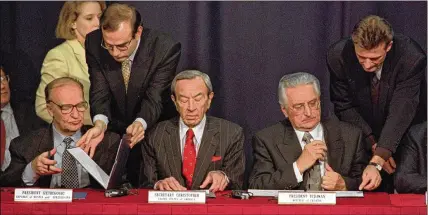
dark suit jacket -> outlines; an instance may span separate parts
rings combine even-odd
[[[209,172],[215,170],[221,170],[226,174],[230,181],[227,189],[241,189],[243,184],[243,180],[245,164],[244,151],[243,152],[244,135],[241,127],[231,122],[215,117],[207,116],[205,128],[197,156],[197,161],[194,174],[192,189],[197,190]],[[182,160],[179,135],[179,118],[176,117],[172,119],[158,123],[149,133],[146,140],[143,144],[142,150],[144,162],[142,166],[140,179],[142,187],[147,187],[152,188],[157,181],[172,176],[183,186],[185,186],[185,180],[182,174]],[[217,161],[212,161],[213,156],[219,156],[222,158]]]
[[[20,135],[25,135],[32,131],[36,130],[42,127],[48,127],[49,125],[36,115],[35,109],[30,107],[34,107],[34,102],[31,102],[27,100],[26,101],[16,102],[11,101],[11,105],[13,112],[16,124],[17,124],[18,130]]]
[[[400,155],[399,159],[397,163],[397,170],[395,174],[395,179],[394,183],[397,192],[402,193],[417,193],[422,194],[427,191],[427,124],[425,121],[424,123],[412,126],[409,131],[405,136],[400,146]]]
[[[298,183],[293,169],[293,164],[301,154],[302,150],[296,134],[290,122],[286,119],[272,126],[257,132],[253,139],[253,148],[254,166],[249,181],[249,187],[253,189],[297,189],[304,190],[307,179],[307,174],[304,174],[303,182]],[[344,179],[348,190],[358,190],[358,187],[361,182],[361,175],[369,159],[367,152],[364,148],[362,142],[362,133],[360,129],[350,124],[331,119],[322,122],[324,133],[324,137],[328,150],[328,163],[334,171],[340,174]]]
[[[22,180],[22,174],[27,164],[31,162],[36,157],[42,153],[52,149],[54,147],[53,142],[53,132],[51,126],[45,128],[41,128],[28,134],[24,134],[14,139],[11,143],[10,149],[12,160],[10,165],[0,177],[1,186],[6,186],[15,187],[26,186]],[[103,141],[98,146],[93,159],[106,173],[110,173],[112,168],[120,141],[120,135],[110,132],[106,132]],[[49,188],[51,181],[51,175],[46,176],[41,176],[34,186]],[[96,180],[91,177],[90,178],[91,187],[101,187]],[[89,128],[87,127],[82,128],[82,134]]]
[[[426,121],[426,93],[421,93],[421,89],[426,92],[426,83],[424,73],[424,69],[426,66],[426,55],[419,45],[408,37],[401,35],[395,35],[393,41],[392,49],[387,53],[382,70],[380,84],[379,109],[373,110],[371,99],[371,74],[365,72],[359,63],[356,56],[353,43],[350,38],[342,40],[331,46],[327,55],[327,62],[330,73],[330,90],[331,100],[334,105],[334,110],[339,119],[356,125],[362,129],[365,137],[371,134],[375,136],[379,147],[385,149],[388,155],[395,152],[398,145],[402,137],[411,124],[413,119],[417,122]]]
[[[175,75],[176,69],[181,53],[181,47],[180,43],[174,41],[166,35],[150,29],[144,28],[139,46],[132,64],[130,80],[128,86],[128,90],[125,94],[125,87],[121,70],[121,63],[115,61],[111,56],[108,51],[100,46],[102,38],[101,30],[97,30],[87,35],[86,40],[86,60],[91,81],[90,94],[91,115],[102,114],[106,115],[109,120],[109,129],[119,133],[125,133],[126,128],[138,117],[142,118],[147,122],[148,128],[154,125],[158,120],[162,111],[163,103],[169,100],[169,87]]]

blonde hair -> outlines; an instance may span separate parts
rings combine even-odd
[[[91,2],[89,1],[68,1],[66,2],[65,2],[60,12],[59,19],[57,24],[55,34],[56,32],[56,37],[59,38],[67,40],[75,39],[76,37],[75,33],[72,28],[72,23],[76,21],[81,11],[81,7],[84,3]],[[106,3],[103,1],[97,1],[100,5],[102,12],[106,7]]]
[[[352,39],[354,44],[364,49],[369,50],[378,47],[383,41],[387,46],[392,40],[394,35],[393,30],[391,26],[385,19],[378,16],[372,15],[368,15],[370,16],[365,17],[358,22],[355,26],[352,33]]]

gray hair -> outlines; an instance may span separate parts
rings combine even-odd
[[[208,93],[214,92],[213,91],[213,90],[211,82],[209,76],[206,74],[197,70],[184,70],[176,75],[173,80],[171,86],[171,94],[175,96],[175,92],[176,82],[179,80],[188,80],[193,79],[197,77],[201,77],[205,84],[208,89]]]
[[[296,73],[288,74],[283,76],[280,80],[278,88],[278,96],[279,102],[282,106],[286,106],[288,102],[287,100],[287,96],[285,94],[285,90],[288,88],[292,88],[297,86],[300,85],[312,84],[315,91],[318,96],[320,96],[320,87],[319,80],[313,75],[308,73],[302,72],[298,72]]]

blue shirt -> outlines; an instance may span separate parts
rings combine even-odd
[[[54,160],[57,162],[56,167],[61,168],[62,166],[62,156],[65,150],[66,146],[63,140],[67,137],[59,133],[52,123],[53,135],[54,146],[57,150],[54,156]],[[32,186],[38,180],[40,176],[36,174],[32,167],[30,162],[26,167],[22,175],[22,179],[24,183],[28,186]],[[76,161],[77,165],[78,172],[79,186],[81,188],[86,187],[90,185],[89,175],[87,171],[82,167],[78,161]],[[61,173],[52,175],[52,179],[51,181],[50,188],[61,187]],[[70,144],[71,148],[75,147],[76,143],[82,135],[80,130],[71,136],[70,137],[74,141]]]

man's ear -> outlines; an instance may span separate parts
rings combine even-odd
[[[208,110],[210,107],[211,103],[214,96],[214,92],[210,92],[208,95]]]
[[[288,113],[286,107],[283,105],[279,106],[281,107],[281,110],[285,117],[288,118]]]
[[[53,108],[51,104],[47,102],[46,105],[47,110],[50,116],[53,117],[53,112],[52,108]]]
[[[393,41],[391,41],[386,47],[386,52],[389,52],[390,51],[392,47]]]
[[[142,34],[143,30],[143,27],[141,26],[140,25],[137,29],[135,36],[136,38],[140,38]]]

